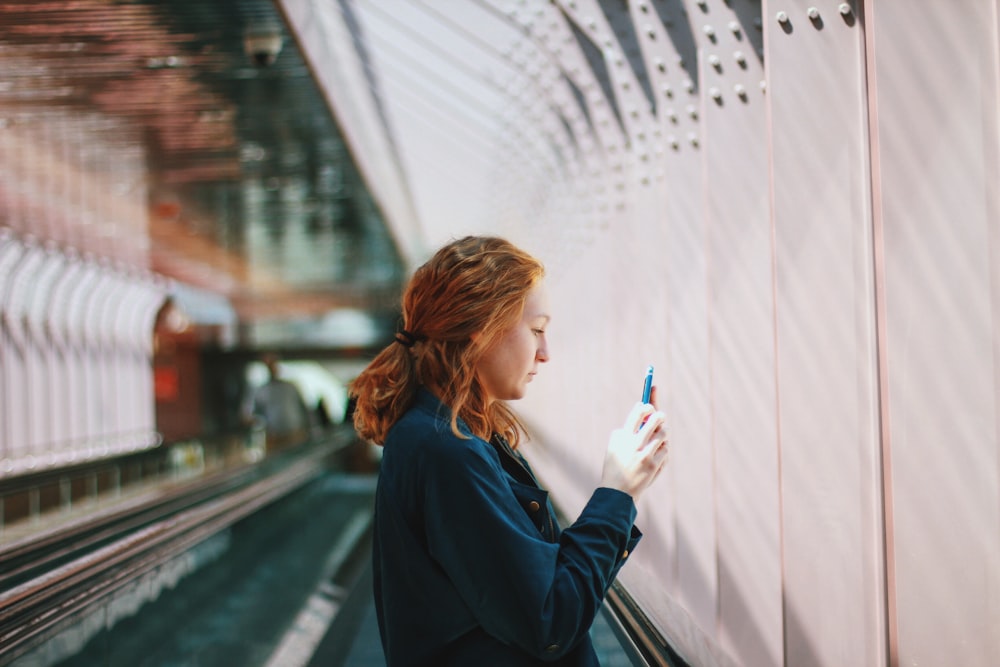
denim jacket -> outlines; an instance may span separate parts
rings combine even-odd
[[[373,544],[375,605],[388,667],[468,665],[479,667],[545,665],[598,665],[589,632],[607,589],[642,535],[633,525],[636,512],[631,496],[614,489],[598,488],[575,523],[560,531],[547,492],[539,488],[526,462],[498,437],[492,443],[476,437],[458,438],[450,429],[450,410],[428,391],[420,389],[414,404],[390,430],[386,438],[376,498]]]

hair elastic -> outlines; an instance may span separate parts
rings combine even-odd
[[[416,342],[422,339],[422,337],[416,334],[410,332],[404,329],[403,329],[395,334],[395,342],[396,342],[408,348],[412,347]]]

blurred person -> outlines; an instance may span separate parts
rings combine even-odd
[[[279,360],[276,355],[268,355],[262,358],[268,372],[268,381],[253,393],[251,411],[251,419],[262,422],[266,432],[267,449],[277,449],[303,442],[309,437],[312,424],[312,414],[295,384],[282,378]]]
[[[507,402],[522,398],[540,365],[550,358],[545,334],[550,318],[541,262],[504,240],[490,237],[467,237],[447,244],[414,273],[403,295],[402,329],[350,386],[355,401],[354,422],[359,435],[384,446],[376,497],[373,551],[375,606],[388,667],[468,665],[501,666],[557,665],[588,666],[599,663],[588,633],[610,584],[642,535],[634,525],[637,499],[661,472],[668,456],[663,414],[649,404],[636,403],[610,436],[600,484],[574,523],[561,530],[548,496],[517,449],[525,429]]]

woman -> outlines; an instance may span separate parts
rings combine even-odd
[[[549,318],[541,263],[503,239],[469,236],[446,245],[415,272],[403,296],[403,328],[350,387],[357,401],[353,420],[360,435],[384,446],[376,502],[373,552],[375,604],[388,666],[598,665],[588,632],[609,586],[641,535],[633,525],[636,498],[659,474],[667,455],[662,413],[638,402],[622,427],[611,434],[601,483],[575,523],[560,532],[548,497],[517,450],[523,427],[506,402],[522,398],[539,365],[549,360],[545,334]]]

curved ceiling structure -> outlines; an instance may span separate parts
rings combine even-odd
[[[431,247],[464,231],[495,230],[538,244],[566,244],[610,223],[627,204],[626,180],[637,179],[643,187],[664,179],[663,155],[668,151],[697,151],[699,136],[700,77],[695,52],[700,41],[719,42],[713,30],[743,43],[730,57],[743,76],[733,103],[762,92],[760,9],[733,10],[724,24],[694,25],[685,3],[654,0],[636,2],[479,0],[466,2],[344,0],[336,2],[285,0],[281,5],[340,123],[371,189],[383,206],[394,233],[411,264]]]

